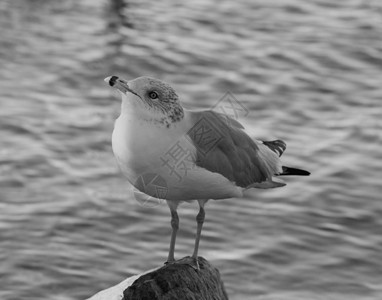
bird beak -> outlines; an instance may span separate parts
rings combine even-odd
[[[131,89],[130,88],[125,80],[121,79],[118,78],[120,77],[114,76],[110,76],[104,79],[104,81],[110,85],[110,86],[115,88],[124,94],[125,94],[128,92],[129,92],[141,98],[138,94]]]

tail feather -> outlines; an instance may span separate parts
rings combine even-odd
[[[275,140],[273,141],[263,141],[263,144],[267,146],[268,148],[274,152],[279,156],[281,156],[285,150],[286,149],[286,145],[284,141],[280,140]]]
[[[278,174],[280,176],[290,175],[305,176],[309,176],[310,174],[310,172],[300,169],[294,168],[283,166],[282,169],[282,173]]]

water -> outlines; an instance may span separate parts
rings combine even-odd
[[[241,1],[197,1],[180,3],[175,0],[130,2],[127,8],[110,1],[5,0],[0,3],[0,119],[1,137],[0,160],[0,280],[1,284],[0,299],[83,299],[132,275],[161,265],[166,258],[170,234],[168,206],[145,207],[135,200],[130,187],[118,172],[111,152],[110,137],[119,108],[119,97],[101,79],[112,74],[129,79],[142,75],[151,75],[169,82],[176,88],[186,107],[211,108],[228,90],[249,110],[249,114],[241,120],[253,136],[265,139],[281,138],[289,144],[283,159],[286,165],[306,168],[313,173],[309,178],[287,178],[287,187],[273,190],[253,190],[247,198],[210,202],[199,253],[219,268],[231,299],[381,299],[382,295],[382,186],[381,182],[382,160],[381,143],[382,121],[381,88],[382,50],[382,2],[375,0],[346,0],[336,3],[327,0]],[[176,255],[180,257],[191,254],[195,227],[196,203],[180,207],[180,227]]]

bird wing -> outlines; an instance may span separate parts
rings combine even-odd
[[[267,181],[275,174],[281,172],[281,166],[277,154],[265,145],[260,142],[254,141],[244,132],[243,127],[239,122],[227,116],[211,111],[199,111],[197,112],[188,112],[191,120],[192,128],[187,132],[187,136],[196,148],[197,152],[196,165],[212,172],[219,173],[231,181],[235,182],[238,186],[246,188],[252,184]]]

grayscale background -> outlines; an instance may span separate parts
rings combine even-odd
[[[297,300],[382,299],[382,140],[382,1],[378,0],[221,0],[188,1],[165,0],[120,1],[82,0],[1,0],[0,8],[0,299],[66,300],[83,299],[132,275],[161,265],[166,260],[170,236],[170,214],[166,204],[137,201],[130,186],[118,171],[111,149],[111,134],[120,103],[119,95],[103,82],[105,76],[117,75],[129,80],[142,75],[150,75],[171,83],[187,108],[211,109],[229,91],[250,112],[240,120],[246,127],[251,136],[267,140],[284,139],[288,146],[283,158],[284,164],[312,171],[311,177],[288,177],[286,187],[272,190],[252,190],[248,198],[208,202],[206,219],[199,253],[219,268],[230,299]],[[179,208],[180,222],[176,253],[177,258],[192,254],[197,204],[185,204]]]

